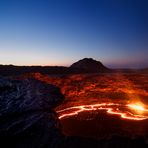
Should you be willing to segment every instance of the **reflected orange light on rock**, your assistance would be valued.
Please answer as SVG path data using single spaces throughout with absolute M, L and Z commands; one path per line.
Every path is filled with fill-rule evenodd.
M 148 84 L 147 74 L 139 73 L 122 73 L 118 73 L 106 74 L 76 74 L 61 76 L 53 76 L 45 75 L 38 73 L 33 73 L 29 76 L 44 82 L 48 84 L 52 84 L 60 88 L 62 93 L 65 97 L 63 104 L 57 108 L 57 112 L 60 120 L 61 119 L 77 115 L 82 112 L 87 111 L 102 110 L 106 111 L 106 113 L 115 115 L 119 116 L 123 119 L 134 120 L 141 120 L 148 119 L 148 112 L 146 106 L 139 101 L 144 101 L 147 103 L 148 92 L 148 88 L 147 84 Z M 108 103 L 108 102 L 117 101 L 118 103 Z M 99 101 L 106 103 L 101 103 L 93 104 Z M 82 105 L 88 103 L 92 105 Z M 129 104 L 125 104 L 128 102 L 133 102 Z M 143 99 L 140 99 L 142 95 Z

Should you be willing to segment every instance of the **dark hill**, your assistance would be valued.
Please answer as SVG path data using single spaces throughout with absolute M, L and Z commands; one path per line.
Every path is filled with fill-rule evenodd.
M 23 66 L 5 65 L 0 65 L 0 75 L 5 76 L 11 76 L 20 75 L 28 73 L 33 73 L 50 74 L 71 74 L 86 73 L 107 72 L 110 70 L 104 66 L 103 65 L 102 63 L 92 59 L 89 59 L 85 58 L 73 64 L 69 67 L 59 66 Z
M 105 72 L 109 71 L 109 69 L 103 65 L 100 61 L 97 61 L 91 58 L 85 58 L 81 60 L 80 60 L 77 62 L 72 64 L 70 67 L 73 68 L 79 69 L 90 72 Z

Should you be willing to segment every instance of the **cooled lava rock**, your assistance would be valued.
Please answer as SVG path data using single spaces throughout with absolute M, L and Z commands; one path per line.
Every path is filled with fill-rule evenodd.
M 61 130 L 59 121 L 53 109 L 63 101 L 64 97 L 60 92 L 60 91 L 57 87 L 42 82 L 34 79 L 18 80 L 9 80 L 1 77 L 0 80 L 0 146 L 5 145 L 2 147 L 8 147 L 11 143 L 11 147 L 22 148 L 34 148 L 51 147 L 55 147 L 61 143 L 59 142 L 63 139 L 63 135 L 61 134 Z

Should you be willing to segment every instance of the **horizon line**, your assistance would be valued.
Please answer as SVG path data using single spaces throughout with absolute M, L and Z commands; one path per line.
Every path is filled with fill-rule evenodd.
M 0 64 L 0 66 L 8 66 L 21 67 L 63 67 L 68 68 L 71 66 L 69 65 L 65 66 L 67 65 L 63 66 L 65 65 L 24 65 L 10 64 Z M 129 67 L 120 67 L 112 68 L 109 66 L 107 66 L 103 64 L 104 66 L 110 69 L 114 69 L 112 70 L 116 69 L 114 70 L 118 69 L 116 70 L 121 69 L 137 70 L 144 69 L 148 69 L 148 66 L 140 68 L 139 66 L 139 68 Z

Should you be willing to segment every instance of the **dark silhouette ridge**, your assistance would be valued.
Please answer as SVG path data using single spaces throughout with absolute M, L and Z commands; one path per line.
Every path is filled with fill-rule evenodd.
M 129 73 L 134 71 L 139 72 L 147 72 L 148 70 L 148 68 L 136 70 L 130 69 L 110 69 L 105 66 L 99 61 L 97 61 L 91 58 L 85 58 L 83 59 L 78 61 L 74 63 L 69 67 L 59 66 L 24 66 L 6 65 L 0 65 L 0 75 L 5 76 L 11 76 L 22 75 L 28 73 L 33 73 L 50 74 L 75 74 L 92 73 L 96 73 L 121 72 L 129 72 Z
M 101 62 L 96 61 L 92 59 L 85 58 L 73 64 L 69 67 L 59 66 L 23 66 L 5 65 L 0 65 L 0 75 L 5 76 L 19 75 L 27 73 L 33 73 L 50 74 L 68 74 L 85 73 L 92 73 L 103 72 L 107 72 L 110 70 L 104 66 Z
M 22 66 L 6 65 L 0 65 L 0 75 L 5 76 L 10 76 L 21 75 L 27 73 L 32 73 L 36 72 L 34 73 L 38 72 L 44 74 L 59 74 L 68 73 L 70 72 L 67 67 L 59 66 Z
M 81 60 L 80 60 L 75 63 L 74 63 L 69 67 L 74 68 L 75 68 L 88 71 L 95 72 L 104 72 L 111 71 L 106 67 L 99 61 L 97 61 L 91 58 L 85 58 Z

